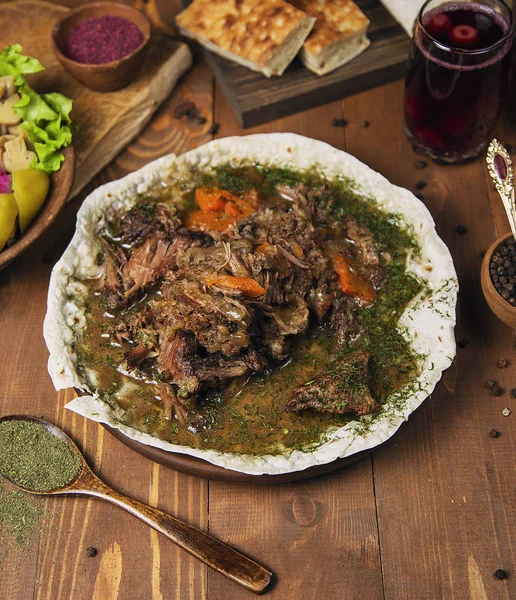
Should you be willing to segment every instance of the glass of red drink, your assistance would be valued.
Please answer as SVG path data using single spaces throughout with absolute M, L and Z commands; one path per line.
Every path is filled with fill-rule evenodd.
M 406 132 L 416 152 L 426 155 L 438 162 L 449 163 L 463 162 L 479 155 L 486 149 L 499 116 L 506 93 L 510 68 L 513 27 L 511 10 L 503 0 L 462 0 L 456 1 L 428 0 L 423 6 L 416 21 L 406 75 L 404 104 Z

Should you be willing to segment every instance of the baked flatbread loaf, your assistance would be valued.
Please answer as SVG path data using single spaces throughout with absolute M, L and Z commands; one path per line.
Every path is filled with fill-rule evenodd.
M 300 53 L 300 57 L 305 66 L 318 75 L 324 75 L 347 63 L 358 55 L 368 47 L 370 43 L 366 36 L 369 21 L 357 5 L 351 0 L 291 0 L 292 4 L 317 20 L 311 33 L 306 40 Z
M 299 51 L 315 22 L 315 18 L 309 16 L 284 0 L 194 0 L 191 5 L 177 16 L 176 21 L 180 32 L 210 50 L 253 70 L 260 72 L 269 77 L 273 75 L 281 75 Z

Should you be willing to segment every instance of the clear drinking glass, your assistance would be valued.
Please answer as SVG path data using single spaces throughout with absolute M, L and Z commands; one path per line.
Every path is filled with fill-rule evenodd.
M 406 132 L 416 152 L 426 155 L 438 162 L 451 163 L 463 162 L 479 155 L 486 149 L 499 116 L 506 93 L 510 68 L 513 25 L 511 10 L 503 0 L 448 1 L 440 0 L 428 0 L 423 6 L 416 21 L 406 74 L 404 103 Z

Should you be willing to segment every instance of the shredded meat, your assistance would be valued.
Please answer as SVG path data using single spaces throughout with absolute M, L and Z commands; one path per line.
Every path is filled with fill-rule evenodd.
M 124 368 L 150 373 L 159 381 L 157 397 L 162 401 L 166 418 L 176 418 L 181 422 L 200 423 L 195 407 L 200 391 L 205 395 L 237 378 L 261 371 L 289 357 L 290 338 L 308 329 L 311 318 L 332 328 L 340 344 L 345 345 L 360 337 L 361 329 L 357 316 L 360 305 L 356 298 L 343 292 L 331 260 L 337 251 L 353 263 L 353 267 L 376 290 L 381 283 L 382 271 L 380 257 L 374 236 L 353 218 L 337 224 L 328 216 L 333 200 L 329 189 L 280 185 L 277 189 L 282 201 L 273 208 L 261 202 L 256 192 L 251 192 L 253 211 L 220 231 L 192 231 L 184 228 L 173 204 L 138 205 L 102 240 L 103 274 L 100 285 L 107 307 L 116 314 L 111 336 L 126 348 Z M 297 390 L 287 405 L 287 410 L 310 408 L 328 412 L 365 414 L 377 407 L 365 384 L 360 389 L 343 391 L 341 381 L 352 360 L 361 379 L 366 380 L 368 355 L 358 353 L 336 368 L 333 374 L 323 373 L 312 383 Z
M 134 347 L 130 350 L 124 353 L 124 357 L 127 362 L 127 365 L 132 368 L 140 366 L 143 361 L 148 357 L 151 352 L 151 348 L 140 345 Z
M 373 398 L 367 385 L 369 353 L 357 351 L 350 354 L 344 359 L 335 362 L 330 370 L 320 373 L 314 380 L 299 387 L 295 390 L 285 408 L 287 412 L 306 410 L 310 408 L 320 412 L 326 412 L 338 414 L 355 413 L 359 415 L 369 414 L 376 411 L 380 407 Z
M 345 224 L 347 237 L 354 241 L 355 258 L 361 264 L 363 273 L 373 285 L 377 286 L 382 281 L 382 274 L 379 255 L 373 235 L 365 226 L 359 225 L 355 219 L 347 218 Z
M 203 359 L 201 358 L 196 359 L 194 367 L 195 373 L 199 380 L 212 386 L 216 386 L 226 380 L 241 376 L 247 373 L 249 369 L 247 361 L 238 357 L 232 357 L 228 358 L 220 353 L 214 353 Z
M 182 397 L 190 396 L 197 392 L 199 388 L 199 380 L 194 373 L 193 367 L 192 363 L 196 352 L 197 343 L 195 337 L 192 332 L 181 330 L 168 335 L 165 334 L 160 337 L 160 351 L 158 359 L 158 363 L 161 373 L 178 387 L 178 395 Z

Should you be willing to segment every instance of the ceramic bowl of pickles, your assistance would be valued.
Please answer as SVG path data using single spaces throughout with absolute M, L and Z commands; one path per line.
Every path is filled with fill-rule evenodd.
M 70 115 L 73 101 L 58 92 L 39 94 L 29 86 L 26 76 L 43 70 L 43 66 L 35 59 L 21 54 L 22 49 L 17 43 L 0 50 L 0 269 L 5 267 L 22 253 L 48 228 L 66 202 L 72 187 L 75 170 L 75 156 L 72 144 L 72 133 Z

